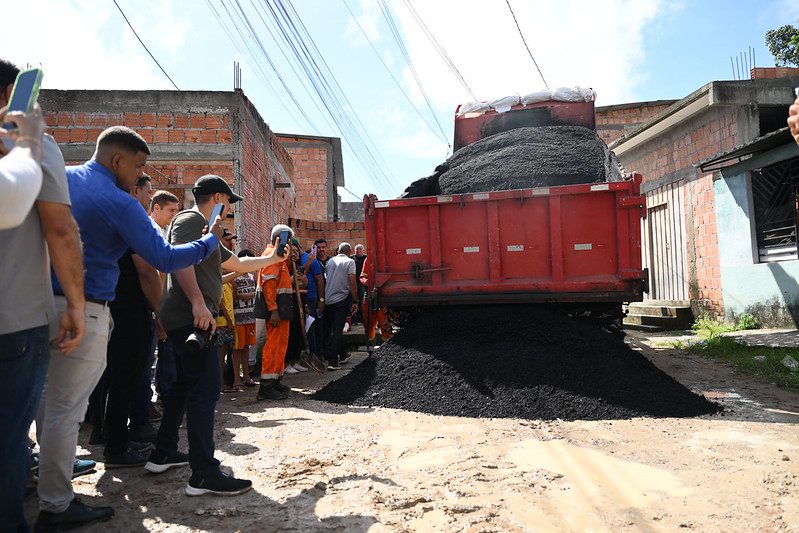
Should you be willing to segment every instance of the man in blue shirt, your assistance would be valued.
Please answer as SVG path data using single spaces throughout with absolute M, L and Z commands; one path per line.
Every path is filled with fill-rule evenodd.
M 308 331 L 308 338 L 309 348 L 312 353 L 318 354 L 321 348 L 322 338 L 322 316 L 324 309 L 324 304 L 325 283 L 323 269 L 316 256 L 316 249 L 314 248 L 311 253 L 303 253 L 300 259 L 301 267 L 305 271 L 308 282 L 307 287 L 306 302 L 307 308 L 306 312 L 315 319 Z
M 75 527 L 95 521 L 111 519 L 113 508 L 88 506 L 74 498 L 71 482 L 79 425 L 85 413 L 88 398 L 106 366 L 106 352 L 111 324 L 108 303 L 115 298 L 115 289 L 119 275 L 118 261 L 128 248 L 160 271 L 169 272 L 200 263 L 218 249 L 223 228 L 219 219 L 211 222 L 210 231 L 200 239 L 178 246 L 172 246 L 166 242 L 161 231 L 149 217 L 140 203 L 128 193 L 141 175 L 150 151 L 144 139 L 131 129 L 117 126 L 100 133 L 93 158 L 84 165 L 66 168 L 73 215 L 79 225 L 85 269 L 85 333 L 81 345 L 67 357 L 57 349 L 52 349 L 47 381 L 37 424 L 41 428 L 39 480 L 40 511 L 36 529 L 53 529 Z M 54 277 L 53 284 L 57 309 L 62 312 L 67 303 L 58 279 Z M 58 327 L 58 323 L 51 324 L 51 330 Z

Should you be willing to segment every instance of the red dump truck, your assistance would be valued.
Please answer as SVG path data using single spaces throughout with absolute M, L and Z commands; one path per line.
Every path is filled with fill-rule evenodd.
M 641 175 L 633 174 L 622 181 L 385 200 L 369 195 L 364 198 L 366 239 L 370 257 L 366 265 L 371 306 L 397 307 L 456 304 L 547 302 L 610 305 L 621 313 L 621 303 L 639 301 L 647 288 L 647 272 L 641 268 L 641 219 L 645 214 L 645 199 L 640 193 Z M 593 102 L 540 102 L 526 106 L 521 104 L 503 113 L 458 114 L 455 121 L 455 144 L 460 147 L 495 132 L 521 125 L 573 124 L 594 128 Z

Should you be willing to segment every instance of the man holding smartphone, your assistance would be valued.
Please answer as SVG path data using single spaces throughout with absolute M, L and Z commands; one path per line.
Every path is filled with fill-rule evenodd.
M 142 175 L 150 150 L 143 138 L 130 128 L 115 125 L 99 134 L 93 158 L 84 164 L 66 169 L 72 213 L 78 223 L 83 249 L 83 268 L 79 267 L 78 277 L 85 280 L 81 296 L 85 299 L 85 332 L 81 344 L 67 357 L 57 349 L 51 349 L 47 381 L 37 421 L 40 449 L 39 484 L 40 512 L 35 528 L 45 530 L 80 526 L 98 520 L 106 520 L 114 514 L 111 507 L 93 507 L 75 500 L 71 482 L 79 425 L 84 416 L 88 398 L 103 373 L 111 324 L 109 302 L 114 299 L 119 273 L 118 261 L 128 248 L 159 270 L 168 272 L 198 263 L 217 251 L 222 228 L 219 221 L 212 223 L 208 235 L 181 246 L 170 246 L 139 202 L 128 193 Z M 59 274 L 53 285 L 57 311 L 69 310 L 69 287 Z M 58 324 L 51 321 L 51 332 L 57 331 Z
M 285 256 L 271 253 L 261 257 L 238 257 L 221 244 L 212 254 L 198 265 L 176 271 L 168 276 L 166 288 L 161 304 L 161 319 L 176 360 L 177 379 L 163 403 L 164 408 L 155 448 L 144 467 L 151 473 L 161 473 L 175 467 L 190 465 L 191 473 L 185 492 L 189 497 L 207 494 L 228 495 L 241 494 L 251 489 L 252 483 L 248 480 L 232 478 L 222 473 L 219 461 L 215 458 L 214 427 L 215 407 L 219 397 L 221 380 L 217 349 L 213 342 L 206 342 L 197 349 L 186 343 L 187 338 L 197 330 L 212 332 L 217 328 L 214 314 L 218 314 L 222 295 L 222 268 L 244 274 L 285 260 Z M 168 231 L 169 241 L 175 245 L 191 241 L 201 234 L 215 206 L 223 203 L 222 218 L 230 204 L 242 200 L 219 175 L 207 175 L 198 179 L 192 190 L 196 203 L 194 208 L 183 211 L 176 216 Z M 188 456 L 178 451 L 178 432 L 185 412 L 189 449 Z
M 0 525 L 11 530 L 27 530 L 23 509 L 23 495 L 29 472 L 30 453 L 27 434 L 38 407 L 50 357 L 51 340 L 58 357 L 66 358 L 80 345 L 84 330 L 83 263 L 78 229 L 70 211 L 70 196 L 64 169 L 64 160 L 57 144 L 51 136 L 35 134 L 31 128 L 21 127 L 16 138 L 4 138 L 2 152 L 13 150 L 41 150 L 42 182 L 33 208 L 27 211 L 19 225 L 0 231 L 0 256 L 4 257 L 0 275 L 3 297 L 0 307 L 0 429 L 4 432 L 0 444 Z M 0 59 L 0 107 L 6 107 L 19 69 L 9 62 Z M 64 294 L 60 315 L 56 313 L 51 282 L 51 266 L 58 278 Z M 69 463 L 69 473 L 71 478 L 73 464 Z
M 294 299 L 292 279 L 288 263 L 286 262 L 263 268 L 259 273 L 264 298 L 269 314 L 266 324 L 266 342 L 263 349 L 259 390 L 257 396 L 257 400 L 283 400 L 287 398 L 288 387 L 279 382 L 285 370 L 285 358 L 288 345 Z M 272 244 L 267 246 L 265 253 L 281 253 L 286 257 L 291 257 L 291 241 L 294 231 L 288 226 L 280 224 L 273 227 L 271 234 Z

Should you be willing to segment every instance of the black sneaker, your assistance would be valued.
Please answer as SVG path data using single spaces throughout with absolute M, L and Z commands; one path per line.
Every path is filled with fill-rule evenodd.
M 145 456 L 129 451 L 119 454 L 112 454 L 105 457 L 105 468 L 108 469 L 127 468 L 144 466 L 147 461 Z
M 150 455 L 144 466 L 145 470 L 152 473 L 162 473 L 172 468 L 180 467 L 189 465 L 189 460 L 187 455 L 181 452 L 177 452 L 168 454 L 154 450 Z
M 59 531 L 84 526 L 94 522 L 104 522 L 110 520 L 114 514 L 113 508 L 109 507 L 95 507 L 84 504 L 77 498 L 74 498 L 66 510 L 60 513 L 53 513 L 41 510 L 39 514 L 33 530 L 38 532 L 55 531 Z
M 328 370 L 335 371 L 341 369 L 341 368 L 340 364 L 336 361 L 334 362 L 328 362 L 327 367 Z
M 214 495 L 225 496 L 233 496 L 242 494 L 248 491 L 252 488 L 252 481 L 240 479 L 228 476 L 220 472 L 220 473 L 212 477 L 207 477 L 192 475 L 186 487 L 185 492 L 188 496 Z

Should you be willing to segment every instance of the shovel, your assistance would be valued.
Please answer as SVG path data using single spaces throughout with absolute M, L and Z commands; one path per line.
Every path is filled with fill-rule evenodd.
M 300 320 L 301 333 L 303 342 L 303 349 L 300 354 L 300 361 L 303 366 L 310 368 L 319 373 L 324 373 L 327 369 L 326 364 L 317 356 L 310 352 L 305 324 L 305 315 L 297 280 L 297 272 L 296 265 L 292 264 L 294 274 L 292 277 L 293 284 Z

